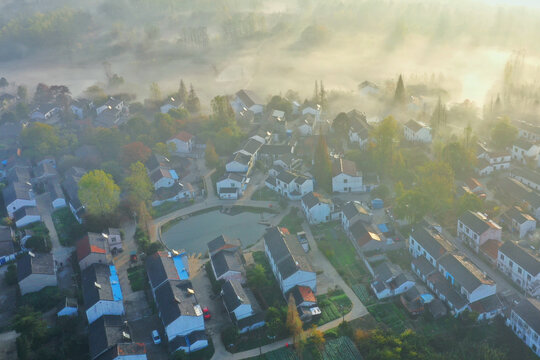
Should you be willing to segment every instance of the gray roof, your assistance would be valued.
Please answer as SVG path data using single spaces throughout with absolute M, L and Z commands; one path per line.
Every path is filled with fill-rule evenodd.
M 536 210 L 536 209 L 540 208 L 540 194 L 521 183 L 517 180 L 509 177 L 505 177 L 498 182 L 497 186 L 501 193 L 510 197 L 515 201 L 520 202 L 525 201 L 530 204 L 530 206 Z
M 244 269 L 238 253 L 238 252 L 219 251 L 219 252 L 211 256 L 211 261 L 215 270 L 217 279 L 229 271 L 242 272 Z
M 170 162 L 168 159 L 161 155 L 157 154 L 152 154 L 146 162 L 145 165 L 147 169 L 147 171 L 152 172 L 156 169 L 160 167 L 166 167 L 168 166 Z
M 473 212 L 469 210 L 462 214 L 459 218 L 460 221 L 473 231 L 479 235 L 490 229 L 490 225 L 488 221 L 480 216 L 478 213 Z
M 419 243 L 433 258 L 438 259 L 444 255 L 448 252 L 448 245 L 444 239 L 440 235 L 433 232 L 421 225 L 417 226 L 416 225 L 410 235 L 413 239 Z
M 526 151 L 527 151 L 534 146 L 534 144 L 525 139 L 520 137 L 515 141 L 513 145 L 517 147 Z
M 17 166 L 12 168 L 8 171 L 7 178 L 8 182 L 14 183 L 16 182 L 25 183 L 30 181 L 31 177 L 30 168 L 25 166 Z
M 220 250 L 226 247 L 227 248 L 236 248 L 240 246 L 240 241 L 241 240 L 237 239 L 230 238 L 224 235 L 220 235 L 206 244 L 210 254 L 212 254 L 219 250 Z
M 250 154 L 254 154 L 257 153 L 262 146 L 263 144 L 256 140 L 251 138 L 246 141 L 246 143 L 242 146 L 242 150 L 243 150 Z
M 540 301 L 532 298 L 525 298 L 518 303 L 512 310 L 522 318 L 536 333 L 540 333 Z
M 240 152 L 237 152 L 231 161 L 231 162 L 235 161 L 241 164 L 246 165 L 252 160 L 251 156 L 245 154 Z
M 23 200 L 31 200 L 32 198 L 30 194 L 31 187 L 25 183 L 15 182 L 17 183 L 11 183 L 3 189 L 2 193 L 3 195 L 4 203 L 6 206 L 10 204 L 14 201 L 18 199 Z
M 145 265 L 149 280 L 152 287 L 154 289 L 161 284 L 166 280 L 179 280 L 179 275 L 173 260 L 172 257 L 169 257 L 168 253 L 164 251 L 158 251 L 158 252 L 146 258 Z
M 69 201 L 73 207 L 77 210 L 83 207 L 78 195 L 78 183 L 82 177 L 87 172 L 81 168 L 73 167 L 67 171 L 65 175 L 65 179 L 62 183 L 62 187 L 67 195 Z
M 509 208 L 503 215 L 505 217 L 509 219 L 514 220 L 520 224 L 522 224 L 526 222 L 527 221 L 534 221 L 534 219 L 529 215 L 524 212 L 519 208 L 514 206 L 514 207 Z
M 320 198 L 316 196 L 315 195 L 313 192 L 309 192 L 309 193 L 303 196 L 301 200 L 304 205 L 309 209 L 310 209 L 320 203 Z
M 89 325 L 89 341 L 90 359 L 95 360 L 109 360 L 116 359 L 119 354 L 124 355 L 128 355 L 145 354 L 146 352 L 144 344 L 132 343 L 130 339 L 124 337 L 124 334 L 129 335 L 129 328 L 125 325 L 122 317 L 117 315 L 104 315 Z
M 464 257 L 459 255 L 447 254 L 438 261 L 446 270 L 446 271 L 452 275 L 455 281 L 465 288 L 468 292 L 472 292 L 480 286 L 485 284 L 492 285 L 493 281 L 484 278 L 483 274 L 481 273 L 479 269 Z
M 281 181 L 287 184 L 289 184 L 295 180 L 296 176 L 296 175 L 288 171 L 282 171 L 277 175 L 276 179 Z
M 37 274 L 54 275 L 55 273 L 54 263 L 54 259 L 52 254 L 42 253 L 34 253 L 34 256 L 32 256 L 28 253 L 26 253 L 17 258 L 17 273 L 18 281 L 22 280 L 33 274 Z
M 292 152 L 292 147 L 289 145 L 280 145 L 270 144 L 266 144 L 261 146 L 260 153 L 263 154 L 276 155 L 291 154 Z
M 200 330 L 192 332 L 186 336 L 177 336 L 169 342 L 169 346 L 173 351 L 181 347 L 188 347 L 190 343 L 191 345 L 198 341 L 209 340 L 204 330 Z
M 540 184 L 540 173 L 534 171 L 527 168 L 513 168 L 510 173 L 514 176 L 518 176 L 528 180 L 536 184 Z
M 27 216 L 39 216 L 39 212 L 37 208 L 38 207 L 30 206 L 25 206 L 27 207 L 20 208 L 13 213 L 13 215 L 16 221 L 18 221 L 22 219 Z
M 410 129 L 415 133 L 422 129 L 424 126 L 416 121 L 412 119 L 405 124 L 405 126 Z
M 367 209 L 364 208 L 360 202 L 356 201 L 349 201 L 342 207 L 343 215 L 349 220 L 350 220 L 357 215 L 361 213 L 367 216 L 369 216 L 370 215 Z
M 10 227 L 4 226 L 0 226 L 0 242 L 7 241 L 13 241 L 13 233 Z
M 301 252 L 302 251 L 296 238 L 291 238 L 291 241 L 287 242 L 284 234 L 280 231 L 278 227 L 272 227 L 267 230 L 264 236 L 264 240 L 274 262 L 283 279 L 287 278 L 299 270 L 312 272 L 313 270 L 309 261 L 305 258 Z M 291 245 L 296 247 L 291 252 Z
M 238 173 L 233 173 L 229 172 L 225 174 L 224 175 L 219 181 L 226 179 L 230 179 L 241 183 L 243 181 L 244 177 L 244 176 Z
M 538 259 L 511 241 L 505 241 L 499 249 L 499 253 L 502 253 L 520 266 L 526 271 L 533 276 L 535 276 L 540 273 L 540 263 Z
M 109 266 L 105 264 L 95 263 L 83 270 L 81 274 L 81 281 L 83 298 L 86 309 L 90 308 L 100 300 L 114 301 L 113 292 L 110 278 L 111 274 Z M 95 285 L 99 283 L 99 288 Z
M 55 180 L 49 181 L 47 185 L 47 191 L 49 192 L 50 198 L 51 200 L 62 199 L 64 198 L 64 195 L 60 185 L 56 179 Z
M 435 268 L 425 257 L 421 256 L 420 257 L 414 258 L 411 263 L 423 275 L 427 276 L 431 274 L 437 270 Z
M 399 266 L 388 261 L 384 261 L 373 269 L 374 277 L 380 281 L 386 282 L 394 278 L 400 274 L 402 270 Z
M 448 280 L 439 272 L 436 272 L 429 276 L 428 281 L 432 283 L 435 289 L 454 305 L 455 308 L 460 309 L 467 305 L 467 301 L 464 297 L 460 295 Z
M 181 316 L 201 316 L 202 312 L 198 314 L 195 310 L 195 306 L 198 306 L 195 296 L 191 294 L 189 294 L 187 289 L 193 289 L 190 281 L 172 280 L 168 280 L 161 286 L 155 290 L 155 294 L 156 304 L 162 321 L 164 326 L 167 326 Z
M 257 105 L 262 105 L 262 102 L 254 92 L 249 90 L 242 89 L 236 93 L 236 95 L 247 108 L 249 108 L 254 105 L 259 104 Z
M 239 281 L 233 280 L 235 281 L 227 281 L 223 284 L 222 289 L 223 299 L 226 307 L 229 312 L 233 312 L 239 306 L 243 304 L 251 305 L 250 300 Z
M 290 252 L 284 239 L 283 235 L 278 227 L 273 227 L 268 229 L 264 235 L 264 240 L 267 247 L 271 255 L 274 260 L 274 262 L 278 262 L 287 257 L 290 256 Z

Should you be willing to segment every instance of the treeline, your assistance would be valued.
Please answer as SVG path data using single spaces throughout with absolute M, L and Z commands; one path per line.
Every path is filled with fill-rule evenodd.
M 0 60 L 6 60 L 21 57 L 35 50 L 60 45 L 68 45 L 88 30 L 91 22 L 89 14 L 84 12 L 68 8 L 64 8 L 44 13 L 37 13 L 28 17 L 19 17 L 14 19 L 3 25 L 0 29 Z

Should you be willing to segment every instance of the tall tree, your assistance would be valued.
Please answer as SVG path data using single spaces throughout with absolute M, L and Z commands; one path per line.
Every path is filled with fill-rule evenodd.
M 138 161 L 144 163 L 148 159 L 152 152 L 153 151 L 141 142 L 137 141 L 126 145 L 122 149 L 122 161 L 126 167 Z
M 212 114 L 212 118 L 216 121 L 220 123 L 228 125 L 234 123 L 235 119 L 235 114 L 233 109 L 227 97 L 228 96 L 215 96 L 211 101 Z
M 162 94 L 159 85 L 156 83 L 158 82 L 152 82 L 149 89 L 150 91 L 150 99 L 154 101 L 158 102 L 162 100 Z
M 209 142 L 206 145 L 205 154 L 205 158 L 206 166 L 212 168 L 216 167 L 219 163 L 219 157 L 213 144 Z
M 321 188 L 328 192 L 332 191 L 331 190 L 332 170 L 332 166 L 329 154 L 325 137 L 323 135 L 319 135 L 318 142 L 315 150 L 314 157 L 313 175 Z
M 89 214 L 103 218 L 113 213 L 116 209 L 119 203 L 120 197 L 120 189 L 113 179 L 111 175 L 101 170 L 94 170 L 84 175 L 79 182 L 79 189 L 78 193 L 79 197 Z
M 9 84 L 9 83 L 5 77 L 1 77 L 0 80 L 0 88 L 4 88 L 8 86 Z
M 320 102 L 321 108 L 326 109 L 327 103 L 327 93 L 324 87 L 322 80 L 320 82 Z
M 192 114 L 197 114 L 200 110 L 200 101 L 196 93 L 192 84 L 190 84 L 190 89 L 187 100 L 186 105 L 186 109 Z
M 29 158 L 36 159 L 48 155 L 55 155 L 61 147 L 61 140 L 58 134 L 57 129 L 47 124 L 37 122 L 25 127 L 22 132 L 20 138 L 23 150 Z
M 299 316 L 294 298 L 291 293 L 288 300 L 288 306 L 286 322 L 286 326 L 293 338 L 293 342 L 297 353 L 301 356 L 303 348 L 303 340 L 304 335 L 302 326 L 302 322 Z
M 517 138 L 518 134 L 518 130 L 515 126 L 511 124 L 509 119 L 506 117 L 499 119 L 496 123 L 491 132 L 491 138 L 493 147 L 500 150 L 510 147 Z
M 400 73 L 396 88 L 394 96 L 394 104 L 398 105 L 402 105 L 406 103 L 406 93 L 403 80 L 401 75 Z
M 22 102 L 26 102 L 28 97 L 28 92 L 27 87 L 23 85 L 19 85 L 17 88 L 17 95 Z
M 185 105 L 187 101 L 188 97 L 188 92 L 183 80 L 181 78 L 178 93 L 178 100 L 184 104 Z
M 136 205 L 142 202 L 147 203 L 151 200 L 153 192 L 153 186 L 147 173 L 147 169 L 143 163 L 138 161 L 130 165 L 130 175 L 125 180 L 125 187 L 129 195 L 131 202 Z
M 311 340 L 313 344 L 321 354 L 324 351 L 325 343 L 324 333 L 322 331 L 318 330 L 316 325 L 315 324 L 312 326 L 311 333 Z
M 346 136 L 348 136 L 348 132 L 351 124 L 351 121 L 346 113 L 342 112 L 336 116 L 336 117 L 332 123 L 332 127 L 335 133 L 341 137 L 342 138 Z
M 314 92 L 313 96 L 312 101 L 314 104 L 318 104 L 320 100 L 319 93 L 318 82 L 316 79 L 314 87 Z
M 431 126 L 435 133 L 437 133 L 440 128 L 445 126 L 447 122 L 447 112 L 446 105 L 442 103 L 440 96 L 439 96 L 437 104 L 431 117 Z
M 375 141 L 375 156 L 381 171 L 388 171 L 388 168 L 393 158 L 395 146 L 399 138 L 399 126 L 396 120 L 391 116 L 387 116 L 372 132 L 372 136 Z

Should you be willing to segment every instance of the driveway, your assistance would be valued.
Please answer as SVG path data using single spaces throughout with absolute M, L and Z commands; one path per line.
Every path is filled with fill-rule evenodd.
M 169 359 L 168 351 L 165 339 L 165 334 L 160 320 L 157 314 L 150 316 L 138 320 L 129 322 L 129 328 L 134 342 L 144 343 L 146 347 L 147 355 L 148 360 L 165 360 Z M 151 333 L 153 330 L 157 330 L 162 340 L 162 343 L 157 345 L 153 343 Z

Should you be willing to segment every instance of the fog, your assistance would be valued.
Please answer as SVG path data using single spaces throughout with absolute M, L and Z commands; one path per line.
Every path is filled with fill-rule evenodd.
M 312 97 L 314 80 L 323 80 L 325 87 L 339 99 L 340 106 L 369 107 L 358 95 L 358 84 L 366 79 L 384 87 L 387 82 L 395 82 L 399 74 L 403 74 L 406 85 L 437 79 L 432 85 L 445 90 L 444 100 L 450 103 L 469 99 L 481 108 L 503 91 L 506 64 L 518 52 L 523 58 L 523 72 L 535 73 L 540 55 L 537 40 L 540 36 L 540 11 L 533 1 L 439 1 L 431 0 L 403 1 L 355 0 L 333 1 L 325 0 L 269 1 L 257 0 L 185 1 L 111 0 L 92 3 L 81 1 L 40 1 L 0 0 L 0 74 L 10 81 L 34 87 L 38 82 L 67 85 L 75 97 L 90 85 L 106 82 L 103 61 L 109 62 L 111 71 L 123 77 L 126 81 L 117 91 L 135 92 L 139 101 L 147 97 L 150 83 L 157 82 L 164 93 L 175 91 L 181 78 L 196 86 L 204 107 L 216 94 L 231 94 L 242 88 L 255 89 L 264 99 L 273 94 L 283 94 L 289 89 L 299 92 L 301 99 Z M 56 11 L 70 11 L 76 19 L 72 24 L 67 21 L 48 33 L 46 24 L 38 31 L 48 38 L 32 39 L 35 34 L 12 24 L 19 20 L 28 29 L 25 19 L 31 18 L 31 22 L 52 22 L 47 18 Z M 517 82 L 527 81 L 523 75 Z

